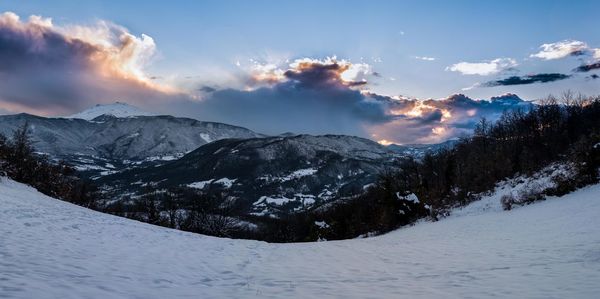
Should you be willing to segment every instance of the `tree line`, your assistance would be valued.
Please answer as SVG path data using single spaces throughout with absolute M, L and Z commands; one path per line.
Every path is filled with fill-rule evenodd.
M 98 208 L 98 199 L 97 188 L 91 184 L 79 178 L 75 169 L 62 161 L 50 161 L 46 155 L 35 153 L 33 144 L 31 140 L 28 124 L 26 123 L 21 127 L 14 131 L 12 137 L 8 138 L 4 135 L 0 133 L 0 175 L 8 177 L 16 181 L 32 186 L 42 193 L 52 197 L 71 202 L 89 208 Z

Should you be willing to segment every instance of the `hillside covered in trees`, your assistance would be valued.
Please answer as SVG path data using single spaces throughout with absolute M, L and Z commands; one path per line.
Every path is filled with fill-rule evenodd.
M 600 98 L 577 96 L 566 94 L 560 99 L 550 97 L 542 101 L 531 110 L 505 112 L 495 124 L 482 118 L 472 136 L 461 140 L 452 148 L 429 153 L 422 160 L 408 159 L 401 161 L 400 170 L 382 174 L 378 182 L 364 194 L 316 214 L 318 218 L 329 224 L 325 236 L 329 238 L 341 239 L 371 232 L 382 233 L 427 215 L 435 219 L 446 214 L 450 208 L 463 205 L 478 199 L 479 195 L 494 188 L 496 182 L 519 175 L 530 175 L 553 162 L 572 163 L 575 169 L 573 176 L 560 178 L 555 187 L 547 190 L 539 190 L 540 194 L 522 194 L 520 198 L 504 198 L 506 210 L 513 204 L 522 204 L 541 199 L 546 195 L 563 195 L 580 187 L 597 182 L 599 178 L 598 170 L 600 166 Z M 406 202 L 411 196 L 418 199 L 417 209 Z
M 97 203 L 98 196 L 96 192 L 96 188 L 91 184 L 79 178 L 75 169 L 69 165 L 62 161 L 52 161 L 42 154 L 36 153 L 34 146 L 29 135 L 29 127 L 26 122 L 22 127 L 14 131 L 12 136 L 8 137 L 0 134 L 0 176 L 6 176 L 16 181 L 27 184 L 37 189 L 44 194 L 90 208 L 98 208 Z

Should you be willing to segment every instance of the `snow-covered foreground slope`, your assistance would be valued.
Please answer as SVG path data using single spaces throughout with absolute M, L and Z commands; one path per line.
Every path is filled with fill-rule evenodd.
M 91 211 L 41 195 L 33 189 L 2 178 L 0 185 L 0 297 L 19 298 L 225 298 L 229 297 L 292 298 L 464 298 L 504 297 L 513 298 L 596 298 L 600 290 L 600 185 L 589 187 L 559 199 L 553 199 L 507 212 L 489 212 L 450 218 L 434 223 L 422 223 L 379 237 L 365 239 L 305 244 L 270 244 L 253 241 L 220 239 L 166 229 Z

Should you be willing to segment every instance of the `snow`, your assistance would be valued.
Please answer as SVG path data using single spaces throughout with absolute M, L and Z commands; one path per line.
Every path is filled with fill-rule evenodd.
M 153 156 L 147 157 L 143 160 L 148 162 L 157 161 L 173 161 L 178 159 L 184 156 L 186 154 L 184 153 L 175 153 L 177 154 L 169 155 Z
M 315 221 L 314 224 L 320 228 L 327 228 L 330 226 L 324 221 Z
M 296 193 L 295 195 L 294 193 L 294 197 L 300 199 L 301 201 L 304 206 L 308 206 L 314 204 L 315 202 L 315 196 L 311 194 Z
M 214 180 L 210 179 L 212 180 L 201 181 L 188 184 L 187 186 L 191 188 L 202 189 L 204 189 L 204 187 L 212 182 Z
M 209 143 L 213 141 L 209 135 L 205 133 L 201 133 L 200 136 L 206 143 Z
M 268 204 L 282 205 L 295 200 L 293 199 L 295 198 L 287 198 L 283 196 L 279 197 L 262 196 L 252 205 L 256 206 Z
M 508 211 L 486 211 L 447 218 L 437 222 L 424 222 L 377 237 L 341 241 L 289 244 L 270 244 L 256 241 L 221 239 L 167 229 L 92 211 L 41 195 L 30 187 L 2 178 L 0 184 L 0 296 L 8 298 L 466 298 L 595 298 L 600 291 L 600 218 L 600 185 L 587 187 L 561 198 L 554 198 Z
M 113 174 L 118 172 L 119 171 L 111 170 L 105 170 L 107 171 L 102 171 L 98 174 L 101 176 L 105 176 Z
M 216 180 L 212 179 L 203 181 L 195 182 L 186 185 L 187 187 L 199 189 L 203 189 L 208 185 L 213 183 L 220 184 L 225 188 L 229 188 L 238 180 L 236 179 L 223 178 Z
M 225 177 L 215 181 L 215 183 L 220 184 L 225 188 L 229 188 L 238 180 L 236 179 L 230 179 Z
M 295 203 L 299 204 L 294 208 L 295 213 L 304 210 L 305 210 L 313 205 L 316 201 L 316 197 L 311 194 L 296 193 L 292 196 L 288 197 L 284 195 L 280 195 L 262 196 L 257 200 L 253 204 L 255 212 L 251 213 L 252 215 L 261 216 L 268 216 L 272 217 L 277 218 L 276 214 L 280 207 L 289 203 Z
M 297 179 L 302 177 L 312 175 L 319 171 L 318 170 L 313 168 L 308 168 L 306 169 L 300 169 L 293 172 L 286 176 L 279 178 L 280 183 L 281 182 L 285 182 Z
M 84 164 L 82 165 L 75 165 L 74 168 L 78 171 L 96 170 L 106 170 L 106 168 L 101 166 L 90 164 Z
M 282 205 L 286 204 L 290 202 L 294 202 L 298 201 L 301 202 L 302 206 L 301 208 L 311 205 L 315 203 L 315 196 L 310 194 L 296 193 L 291 199 L 281 195 L 277 196 L 262 196 L 252 204 L 255 206 L 263 207 L 267 205 L 267 204 L 272 205 Z
M 404 200 L 418 204 L 418 203 L 421 203 L 416 195 L 417 194 L 411 193 L 405 196 L 401 196 L 400 193 L 401 192 L 396 192 L 396 195 L 397 199 L 402 200 Z
M 451 216 L 460 216 L 478 214 L 489 212 L 498 212 L 503 211 L 501 200 L 502 196 L 507 195 L 516 195 L 524 191 L 536 190 L 540 192 L 544 190 L 555 186 L 553 179 L 561 176 L 568 177 L 571 173 L 574 166 L 562 164 L 553 164 L 530 176 L 519 176 L 499 182 L 493 191 L 488 194 L 484 194 L 480 199 L 464 207 L 455 209 L 451 212 Z
M 99 116 L 104 115 L 111 115 L 120 118 L 136 116 L 151 116 L 155 114 L 153 114 L 142 110 L 137 107 L 124 103 L 120 102 L 116 102 L 111 104 L 98 104 L 90 108 L 80 112 L 67 117 L 68 118 L 76 118 L 80 119 L 91 120 Z M 133 135 L 129 137 L 137 137 Z
M 369 189 L 371 187 L 375 185 L 374 183 L 371 183 L 363 185 L 362 189 L 365 191 Z

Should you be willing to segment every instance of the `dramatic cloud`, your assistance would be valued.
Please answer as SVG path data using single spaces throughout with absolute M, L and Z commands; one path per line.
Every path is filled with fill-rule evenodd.
M 16 14 L 8 12 L 0 15 L 0 102 L 6 109 L 44 113 L 62 113 L 89 106 L 96 103 L 109 102 L 124 98 L 129 101 L 145 104 L 162 100 L 167 95 L 173 95 L 175 91 L 167 87 L 156 84 L 144 72 L 144 68 L 156 51 L 153 39 L 143 34 L 137 38 L 122 27 L 102 21 L 92 26 L 54 26 L 52 20 L 33 15 L 26 21 L 22 21 Z
M 289 69 L 284 74 L 286 78 L 293 80 L 308 87 L 318 87 L 324 84 L 324 87 L 360 86 L 367 83 L 365 77 L 371 73 L 370 66 L 366 64 L 353 64 L 343 60 L 339 62 L 334 58 L 328 58 L 324 61 L 305 58 L 306 59 L 297 60 L 289 66 L 293 69 Z
M 293 80 L 306 84 L 321 84 L 332 85 L 355 86 L 365 85 L 367 81 L 367 76 L 379 76 L 379 74 L 372 71 L 372 67 L 365 63 L 352 63 L 346 60 L 339 60 L 334 56 L 320 60 L 311 58 L 297 59 L 288 65 L 283 67 L 273 63 L 260 63 L 251 59 L 252 65 L 248 71 L 249 75 L 249 79 L 247 80 L 248 88 L 262 87 Z
M 464 75 L 480 75 L 485 76 L 499 73 L 505 70 L 509 69 L 518 65 L 515 59 L 509 58 L 498 58 L 493 60 L 484 62 L 473 63 L 467 62 L 461 62 L 448 67 L 445 69 L 448 71 L 460 72 Z
M 256 83 L 261 82 L 268 85 L 245 90 L 227 89 L 214 91 L 200 101 L 180 103 L 175 109 L 187 112 L 189 116 L 205 120 L 211 120 L 240 125 L 269 134 L 277 134 L 289 131 L 300 133 L 311 133 L 315 134 L 334 133 L 356 135 L 364 135 L 366 125 L 390 121 L 391 115 L 387 115 L 385 103 L 364 95 L 358 88 L 367 84 L 366 77 L 371 73 L 370 66 L 363 64 L 355 64 L 334 57 L 321 60 L 305 58 L 296 60 L 285 66 L 272 66 L 260 68 L 263 72 L 257 73 L 255 68 L 249 70 Z
M 538 74 L 522 76 L 512 76 L 505 79 L 497 80 L 488 82 L 483 84 L 483 86 L 488 87 L 498 86 L 521 85 L 551 82 L 566 79 L 572 77 L 569 75 L 557 73 L 541 73 L 543 74 Z
M 187 102 L 175 108 L 179 111 L 187 111 L 190 115 L 200 119 L 219 121 L 240 125 L 266 134 L 279 134 L 285 132 L 320 134 L 332 133 L 354 135 L 371 138 L 382 143 L 433 143 L 470 133 L 478 119 L 483 116 L 495 120 L 504 110 L 528 107 L 530 104 L 513 95 L 508 95 L 488 101 L 470 99 L 463 95 L 457 95 L 441 100 L 420 100 L 407 98 L 383 96 L 360 89 L 367 85 L 366 77 L 372 72 L 368 66 L 353 64 L 347 61 L 330 58 L 322 60 L 305 58 L 297 60 L 284 67 L 275 66 L 267 68 L 269 73 L 278 70 L 277 80 L 268 80 L 270 85 L 245 90 L 227 89 L 214 91 L 205 98 L 195 103 Z
M 249 71 L 249 77 L 246 83 L 249 87 L 259 86 L 273 84 L 277 83 L 285 79 L 284 72 L 283 70 L 279 68 L 276 64 L 272 63 L 260 63 L 254 60 L 250 60 L 252 64 Z
M 434 143 L 471 133 L 476 123 L 483 117 L 493 121 L 499 118 L 505 110 L 529 109 L 532 104 L 522 100 L 514 94 L 507 94 L 497 97 L 493 97 L 490 101 L 482 100 L 474 100 L 461 94 L 457 94 L 444 99 L 436 100 L 420 100 L 401 98 L 393 99 L 390 103 L 390 113 L 397 116 L 387 123 L 374 125 L 368 128 L 372 138 L 383 144 L 396 143 Z
M 529 56 L 546 60 L 551 60 L 563 58 L 570 56 L 579 56 L 584 55 L 591 51 L 596 51 L 599 49 L 590 49 L 586 43 L 580 41 L 572 40 L 564 40 L 558 42 L 540 45 L 541 50 L 537 53 L 531 55 Z
M 267 134 L 276 134 L 287 132 L 321 134 L 346 134 L 372 138 L 381 142 L 410 143 L 437 142 L 469 132 L 481 115 L 492 119 L 504 110 L 523 106 L 527 103 L 513 98 L 509 100 L 475 101 L 460 95 L 440 100 L 420 100 L 378 95 L 367 91 L 368 81 L 382 76 L 373 71 L 371 65 L 330 57 L 323 59 L 304 58 L 282 63 L 235 63 L 243 74 L 234 77 L 238 82 L 228 85 L 194 81 L 189 83 L 192 96 L 158 83 L 166 81 L 159 76 L 148 76 L 144 70 L 153 59 L 156 49 L 153 39 L 145 35 L 135 36 L 122 27 L 103 21 L 91 26 L 55 26 L 50 19 L 33 16 L 24 22 L 14 13 L 0 14 L 0 113 L 19 112 L 23 111 L 49 115 L 68 114 L 98 103 L 113 102 L 117 99 L 165 113 L 239 125 Z M 509 59 L 489 61 L 494 67 L 478 71 L 490 73 L 517 64 Z M 222 89 L 218 85 L 238 87 Z

